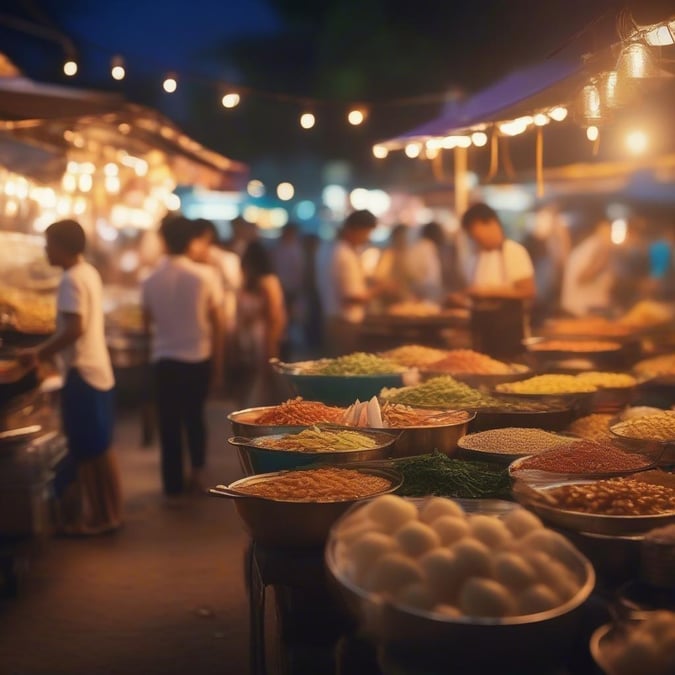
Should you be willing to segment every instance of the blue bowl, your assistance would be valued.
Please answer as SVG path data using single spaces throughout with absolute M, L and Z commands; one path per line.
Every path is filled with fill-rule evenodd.
M 403 373 L 372 375 L 322 375 L 316 374 L 282 373 L 297 395 L 307 400 L 319 401 L 328 404 L 342 406 L 351 405 L 357 399 L 365 401 L 379 394 L 383 387 L 404 387 Z

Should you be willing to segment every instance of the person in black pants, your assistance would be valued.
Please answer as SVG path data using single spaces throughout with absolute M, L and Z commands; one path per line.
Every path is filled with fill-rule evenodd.
M 190 247 L 199 245 L 201 231 L 193 222 L 181 216 L 164 220 L 160 230 L 168 255 L 142 284 L 142 297 L 146 326 L 151 338 L 151 360 L 153 367 L 161 452 L 161 468 L 163 489 L 167 496 L 180 495 L 184 490 L 183 467 L 183 436 L 186 436 L 191 468 L 189 488 L 200 491 L 203 487 L 203 472 L 206 462 L 206 431 L 204 408 L 211 384 L 222 383 L 222 315 L 223 297 L 217 280 L 211 269 L 190 259 Z

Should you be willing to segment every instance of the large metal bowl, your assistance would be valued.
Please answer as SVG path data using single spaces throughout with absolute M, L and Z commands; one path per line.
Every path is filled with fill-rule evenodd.
M 235 411 L 227 415 L 227 419 L 230 421 L 234 435 L 252 438 L 273 434 L 290 433 L 307 428 L 312 425 L 268 425 L 258 424 L 256 421 L 260 416 L 276 407 L 277 406 L 259 406 Z
M 366 633 L 384 649 L 393 647 L 401 652 L 410 650 L 426 660 L 431 653 L 436 664 L 452 664 L 453 672 L 472 673 L 501 672 L 507 665 L 510 673 L 522 664 L 521 672 L 550 672 L 542 665 L 561 662 L 577 640 L 583 603 L 588 599 L 595 585 L 595 574 L 591 564 L 579 551 L 575 552 L 575 571 L 582 584 L 573 598 L 553 610 L 530 615 L 499 618 L 452 617 L 421 610 L 405 609 L 357 586 L 343 574 L 338 563 L 337 521 L 333 527 L 326 543 L 325 560 L 329 576 L 346 607 L 357 619 Z M 479 504 L 484 500 L 463 500 Z
M 271 480 L 285 472 L 274 472 L 240 479 L 227 486 L 219 486 L 208 491 L 213 495 L 232 499 L 236 510 L 245 527 L 253 539 L 265 546 L 287 548 L 306 548 L 323 546 L 333 523 L 347 510 L 355 504 L 383 494 L 394 492 L 402 484 L 402 475 L 392 468 L 342 465 L 342 468 L 357 469 L 363 473 L 382 477 L 390 481 L 390 488 L 365 497 L 333 502 L 303 501 L 281 501 L 251 496 L 239 491 L 242 486 L 263 481 Z
M 341 464 L 390 458 L 397 434 L 352 427 L 331 427 L 332 431 L 348 429 L 359 433 L 372 439 L 376 443 L 376 447 L 334 452 L 280 449 L 271 447 L 269 442 L 300 433 L 299 429 L 295 428 L 290 432 L 259 436 L 252 438 L 235 436 L 228 439 L 229 443 L 236 447 L 242 469 L 247 476 L 290 469 L 317 464 Z
M 531 368 L 524 364 L 510 363 L 511 372 L 507 373 L 493 374 L 460 372 L 436 371 L 430 368 L 424 368 L 420 369 L 420 376 L 422 381 L 436 377 L 450 375 L 455 379 L 477 389 L 491 389 L 498 384 L 513 382 L 528 378 L 534 374 Z

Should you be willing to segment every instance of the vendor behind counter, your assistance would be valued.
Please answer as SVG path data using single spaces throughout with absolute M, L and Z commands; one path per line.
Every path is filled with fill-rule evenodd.
M 530 306 L 535 294 L 534 268 L 530 257 L 525 247 L 515 241 L 506 238 L 501 222 L 496 212 L 485 203 L 477 203 L 470 207 L 462 216 L 462 227 L 473 245 L 473 251 L 467 258 L 464 271 L 467 286 L 462 292 L 453 294 L 450 298 L 451 302 L 469 307 L 471 311 L 470 325 L 474 349 L 498 358 L 511 358 L 523 352 L 522 341 L 528 331 Z

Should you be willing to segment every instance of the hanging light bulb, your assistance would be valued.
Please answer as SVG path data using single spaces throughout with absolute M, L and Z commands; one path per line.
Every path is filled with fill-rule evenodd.
M 300 126 L 304 129 L 310 129 L 314 127 L 316 122 L 316 119 L 313 113 L 307 112 L 301 115 L 300 120 Z
M 471 136 L 471 140 L 473 144 L 477 147 L 482 147 L 486 145 L 488 141 L 488 137 L 487 134 L 481 131 L 476 131 Z
M 73 59 L 69 59 L 64 62 L 63 67 L 63 71 L 65 75 L 71 77 L 75 75 L 78 70 L 78 65 Z
M 224 95 L 221 100 L 222 106 L 228 109 L 231 109 L 239 105 L 241 99 L 239 94 L 235 92 L 231 92 Z
M 583 89 L 581 95 L 582 116 L 587 120 L 597 120 L 602 118 L 602 110 L 600 93 L 597 86 L 593 83 L 588 83 Z
M 360 125 L 364 122 L 365 118 L 365 113 L 362 109 L 356 108 L 349 111 L 347 118 L 349 123 L 354 126 Z
M 552 119 L 556 121 L 561 122 L 567 117 L 568 113 L 568 109 L 562 106 L 557 106 L 550 111 L 549 115 Z
M 627 78 L 642 79 L 660 77 L 660 71 L 655 58 L 650 48 L 642 42 L 632 42 L 622 49 L 621 53 L 617 62 L 616 70 L 619 78 Z
M 592 142 L 594 142 L 598 139 L 599 135 L 599 130 L 597 126 L 593 125 L 587 127 L 586 132 L 587 139 Z
M 382 159 L 387 158 L 389 152 L 387 148 L 381 145 L 376 145 L 372 147 L 372 152 L 375 158 Z
M 125 70 L 123 60 L 120 56 L 115 56 L 112 61 L 111 68 L 111 74 L 112 78 L 118 81 L 124 79 L 126 73 Z
M 675 17 L 670 22 L 650 27 L 644 30 L 644 39 L 647 44 L 651 46 L 667 46 L 675 44 Z
M 533 121 L 536 126 L 544 126 L 550 123 L 551 119 L 548 115 L 542 113 L 534 114 Z
M 419 156 L 421 151 L 421 146 L 417 143 L 410 143 L 405 146 L 404 151 L 407 157 L 411 158 L 415 158 Z
M 162 85 L 165 92 L 170 93 L 174 93 L 177 88 L 177 78 L 173 75 L 168 75 L 164 80 Z

